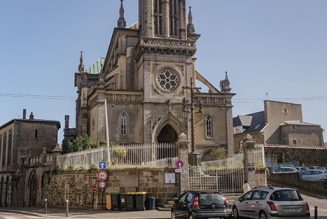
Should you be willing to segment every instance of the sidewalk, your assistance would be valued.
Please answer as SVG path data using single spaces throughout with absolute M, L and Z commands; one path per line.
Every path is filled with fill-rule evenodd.
M 60 219 L 63 218 L 96 219 L 166 219 L 170 218 L 170 211 L 160 211 L 156 210 L 140 211 L 113 211 L 97 210 L 91 211 L 93 210 L 77 209 L 70 209 L 70 212 L 68 213 L 68 217 L 66 217 L 66 210 L 63 208 L 54 208 L 48 209 L 48 213 L 46 215 L 44 209 L 36 208 L 0 208 L 0 212 L 13 212 L 43 218 L 56 218 Z

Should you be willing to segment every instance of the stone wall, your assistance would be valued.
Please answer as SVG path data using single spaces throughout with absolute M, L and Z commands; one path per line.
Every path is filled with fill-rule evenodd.
M 310 149 L 292 148 L 265 148 L 265 153 L 266 157 L 273 158 L 275 157 L 277 160 L 275 161 L 281 163 L 283 162 L 282 157 L 284 157 L 284 162 L 299 161 L 301 166 L 326 166 L 326 164 L 327 150 Z M 277 162 L 272 164 L 277 165 Z
M 92 188 L 98 184 L 97 177 L 97 170 L 88 171 L 82 170 L 80 171 L 50 172 L 45 176 L 44 182 L 48 182 L 47 184 L 42 186 L 45 190 L 43 199 L 47 198 L 49 207 L 61 207 L 65 206 L 65 200 L 69 199 L 71 208 L 101 208 L 102 200 L 102 193 L 99 187 L 95 193 L 92 192 Z M 174 173 L 174 168 L 125 168 L 123 169 L 109 171 L 109 178 L 106 183 L 105 193 L 107 194 L 117 192 L 121 193 L 134 192 L 146 192 L 151 196 L 155 196 L 159 204 L 165 203 L 178 195 L 178 179 L 176 178 L 176 184 L 165 184 L 165 173 Z
M 307 182 L 301 181 L 300 182 L 299 177 L 297 173 L 288 174 L 270 174 L 268 178 L 269 183 L 285 186 L 294 187 L 301 190 L 301 189 L 308 192 L 316 193 L 322 195 L 327 196 L 327 181 L 311 182 L 305 181 Z

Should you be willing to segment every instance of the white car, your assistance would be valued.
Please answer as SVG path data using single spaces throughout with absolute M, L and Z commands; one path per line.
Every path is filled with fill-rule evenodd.
M 314 169 L 316 170 L 308 170 L 301 172 L 300 173 L 300 179 L 303 181 L 322 181 L 327 179 L 327 171 L 325 170 L 320 170 Z
M 313 166 L 308 168 L 311 170 L 319 170 L 323 171 L 327 169 L 325 167 L 317 166 Z
M 299 172 L 296 168 L 292 167 L 283 167 L 282 166 L 274 168 L 272 172 L 275 174 L 284 173 L 297 173 Z

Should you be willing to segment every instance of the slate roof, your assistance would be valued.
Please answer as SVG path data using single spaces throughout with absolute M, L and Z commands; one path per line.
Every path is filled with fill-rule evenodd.
M 263 111 L 262 111 L 254 113 L 245 115 L 246 116 L 238 116 L 233 118 L 233 127 L 242 126 L 243 126 L 244 130 L 245 130 L 243 133 L 259 132 L 266 126 L 265 121 L 265 112 Z

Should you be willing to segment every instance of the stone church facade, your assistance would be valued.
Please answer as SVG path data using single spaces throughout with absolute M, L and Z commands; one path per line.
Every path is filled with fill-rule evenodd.
M 86 71 L 84 65 L 82 52 L 78 71 L 75 75 L 75 85 L 78 90 L 78 96 L 76 102 L 76 134 L 88 133 L 93 143 L 100 144 L 107 141 L 106 132 L 106 115 L 109 126 L 109 143 L 125 144 L 175 143 L 182 133 L 186 134 L 189 143 L 189 151 L 198 154 L 202 157 L 212 149 L 222 148 L 230 155 L 234 154 L 232 114 L 232 100 L 233 96 L 227 74 L 220 84 L 220 89 L 217 88 L 195 69 L 196 58 L 194 56 L 197 50 L 196 43 L 200 36 L 195 30 L 190 6 L 187 16 L 186 0 L 139 0 L 139 22 L 127 28 L 124 16 L 123 0 L 121 5 L 117 27 L 114 29 L 102 70 L 99 74 L 93 74 Z M 198 80 L 208 87 L 208 92 L 203 92 L 195 86 Z M 107 111 L 104 103 L 106 101 Z M 64 147 L 64 151 L 68 149 Z

